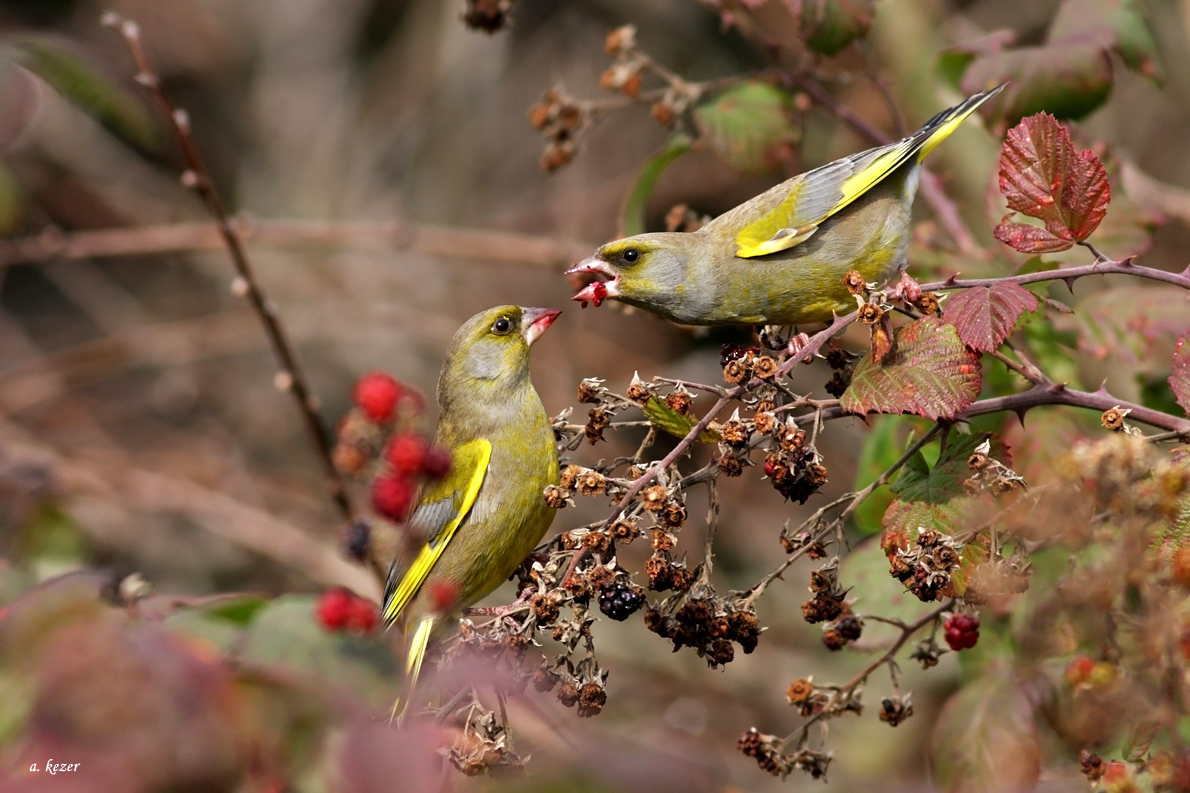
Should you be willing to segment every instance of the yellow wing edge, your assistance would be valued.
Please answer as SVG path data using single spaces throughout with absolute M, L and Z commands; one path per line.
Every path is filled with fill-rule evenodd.
M 985 102 L 1000 92 L 1008 84 L 1004 83 L 989 90 L 972 95 L 955 107 L 943 111 L 925 124 L 918 132 L 895 145 L 845 181 L 841 187 L 842 198 L 828 213 L 819 219 L 820 223 L 845 208 L 902 165 L 917 151 L 919 163 L 938 145 L 956 130 L 959 125 Z M 737 258 L 752 258 L 792 248 L 809 238 L 817 226 L 808 226 L 809 232 L 804 229 L 794 229 L 785 235 L 756 243 L 751 242 L 748 232 L 764 219 L 745 227 L 737 236 Z
M 442 530 L 424 546 L 393 592 L 384 609 L 385 625 L 391 625 L 416 594 L 450 542 L 455 532 L 472 507 L 485 478 L 492 451 L 491 443 L 483 438 L 460 445 L 454 455 L 456 460 L 465 459 L 474 455 L 476 459 L 473 471 L 456 514 Z

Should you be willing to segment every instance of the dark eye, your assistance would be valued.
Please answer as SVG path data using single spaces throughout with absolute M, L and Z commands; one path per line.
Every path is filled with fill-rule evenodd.
M 622 253 L 622 258 L 625 262 L 630 264 L 636 262 L 639 258 L 640 254 L 638 250 L 633 248 L 629 248 Z
M 511 329 L 511 321 L 506 317 L 500 317 L 494 324 L 492 327 L 493 332 L 500 334 L 505 334 Z

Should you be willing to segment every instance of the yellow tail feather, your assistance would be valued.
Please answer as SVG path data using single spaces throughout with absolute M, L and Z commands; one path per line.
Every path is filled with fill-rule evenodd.
M 420 620 L 412 636 L 406 660 L 406 675 L 407 685 L 402 704 L 402 697 L 398 697 L 394 702 L 390 714 L 390 721 L 402 722 L 415 695 L 415 691 L 432 632 L 438 618 L 433 616 L 427 616 Z

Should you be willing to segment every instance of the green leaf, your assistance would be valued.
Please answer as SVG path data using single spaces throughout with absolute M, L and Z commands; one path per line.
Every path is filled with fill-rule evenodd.
M 699 419 L 681 414 L 671 408 L 655 396 L 650 395 L 648 402 L 641 408 L 645 416 L 653 426 L 677 438 L 685 438 L 699 421 Z M 699 433 L 699 441 L 706 443 L 714 443 L 719 441 L 719 433 L 712 429 L 708 428 Z
M 808 48 L 815 52 L 832 57 L 857 39 L 866 36 L 871 25 L 874 10 L 872 0 L 787 0 L 790 9 L 799 22 L 802 37 Z
M 754 80 L 741 83 L 718 94 L 710 101 L 697 106 L 693 113 L 696 124 L 710 148 L 736 170 L 746 173 L 757 173 L 771 169 L 780 162 L 788 147 L 798 140 L 798 132 L 791 119 L 792 101 L 787 92 L 768 83 Z
M 944 793 L 999 793 L 1003 791 L 1026 791 L 1034 788 L 1040 775 L 1041 751 L 1031 703 L 1019 686 L 1011 681 L 988 676 L 962 688 L 945 705 L 934 727 L 931 754 L 935 782 Z
M 1096 109 L 1107 99 L 1112 87 L 1111 60 L 1101 48 L 1090 42 L 1072 42 L 991 52 L 975 57 L 965 72 L 961 84 L 961 89 L 970 94 L 1001 82 L 1010 83 L 991 103 L 995 115 L 1010 125 L 1026 116 L 1046 110 L 1060 119 L 1080 119 Z
M 19 223 L 25 204 L 25 196 L 12 171 L 0 162 L 0 236 L 10 231 Z
M 918 418 L 906 416 L 885 416 L 876 419 L 873 430 L 868 434 L 860 451 L 854 487 L 856 491 L 862 490 L 886 471 L 904 452 L 907 444 L 911 444 L 921 433 L 924 421 Z M 875 534 L 881 530 L 882 518 L 893 498 L 892 490 L 887 484 L 876 489 L 868 498 L 863 501 L 853 514 L 854 523 L 864 534 Z M 908 466 L 918 464 L 927 465 L 920 452 L 904 464 Z
M 14 44 L 14 60 L 47 83 L 69 101 L 94 118 L 123 140 L 144 151 L 156 151 L 162 142 L 162 128 L 147 103 L 104 74 L 101 69 L 68 49 L 64 44 L 46 39 L 25 39 Z
M 856 365 L 851 384 L 841 398 L 841 406 L 847 411 L 857 413 L 913 413 L 933 419 L 951 418 L 978 398 L 980 387 L 980 366 L 978 358 L 968 350 L 959 337 L 953 325 L 945 324 L 938 318 L 927 316 L 897 330 L 895 350 L 877 364 L 869 353 Z
M 1060 6 L 1049 30 L 1048 39 L 1052 41 L 1067 41 L 1074 40 L 1093 41 L 1117 54 L 1128 68 L 1147 77 L 1159 86 L 1164 82 L 1164 73 L 1158 58 L 1157 47 L 1151 30 L 1137 0 L 1066 0 Z
M 679 133 L 672 138 L 664 148 L 646 161 L 625 201 L 621 214 L 620 237 L 634 236 L 647 231 L 647 213 L 648 203 L 661 173 L 678 158 L 692 149 L 692 142 L 688 136 Z
M 960 435 L 952 432 L 945 450 L 931 469 L 923 470 L 920 466 L 906 467 L 892 488 L 901 500 L 941 503 L 966 494 L 962 482 L 972 475 L 967 461 L 976 448 L 986 440 L 990 439 L 991 445 L 989 456 L 1012 468 L 1011 454 L 999 437 L 980 434 Z

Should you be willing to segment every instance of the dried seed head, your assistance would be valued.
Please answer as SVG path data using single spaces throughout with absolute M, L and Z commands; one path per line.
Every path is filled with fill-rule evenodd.
M 575 147 L 570 139 L 548 143 L 540 160 L 540 167 L 549 174 L 569 164 L 573 159 L 575 154 Z
M 734 658 L 734 648 L 731 642 L 724 639 L 716 639 L 710 643 L 707 649 L 707 658 L 712 667 L 729 664 Z
M 828 472 L 827 468 L 819 463 L 811 463 L 805 467 L 804 477 L 807 483 L 812 487 L 817 488 L 828 481 Z
M 692 402 L 690 394 L 682 389 L 671 393 L 665 398 L 665 403 L 669 408 L 682 415 L 690 415 L 692 406 Z
M 640 535 L 640 531 L 633 522 L 625 519 L 619 519 L 609 528 L 609 532 L 616 542 L 626 545 L 632 542 L 636 537 Z
M 759 408 L 754 417 L 754 424 L 756 432 L 766 436 L 770 434 L 777 428 L 777 421 L 773 413 L 766 411 L 760 411 Z
M 676 537 L 672 534 L 660 528 L 655 527 L 650 530 L 651 545 L 654 551 L 657 552 L 669 550 L 673 548 L 676 542 Z
M 841 636 L 836 630 L 827 630 L 822 635 L 822 641 L 825 647 L 832 652 L 840 650 L 848 643 L 846 639 Z
M 599 714 L 607 699 L 606 693 L 602 686 L 594 682 L 590 682 L 583 686 L 579 693 L 577 715 L 585 718 L 594 716 Z
M 1117 406 L 1103 412 L 1101 416 L 1101 422 L 1104 427 L 1113 431 L 1118 431 L 1124 428 L 1125 424 L 1125 418 L 1130 411 L 1128 410 L 1122 410 Z
M 867 284 L 863 274 L 856 270 L 852 269 L 845 273 L 842 282 L 850 294 L 855 295 L 864 295 L 867 291 Z
M 585 436 L 589 444 L 593 445 L 598 442 L 604 440 L 602 431 L 610 425 L 610 417 L 607 411 L 600 407 L 594 407 L 589 412 L 589 419 L 584 429 Z
M 623 53 L 631 50 L 635 48 L 636 27 L 632 25 L 625 25 L 610 31 L 607 35 L 605 41 L 605 49 L 608 54 L 614 55 Z
M 779 367 L 778 362 L 770 356 L 764 355 L 756 358 L 753 362 L 753 371 L 756 377 L 765 380 L 771 379 L 777 374 Z
M 858 318 L 861 323 L 869 325 L 873 325 L 879 322 L 884 316 L 884 311 L 877 303 L 867 302 L 858 308 Z
M 577 488 L 579 493 L 585 496 L 589 496 L 601 494 L 606 491 L 606 479 L 604 475 L 594 470 L 587 470 L 578 477 L 577 482 Z
M 913 707 L 907 694 L 903 697 L 887 698 L 882 700 L 879 719 L 894 728 L 913 715 Z
M 579 700 L 580 693 L 578 687 L 573 680 L 567 680 L 561 686 L 558 693 L 558 699 L 565 707 L 573 707 Z
M 577 400 L 581 403 L 598 403 L 601 401 L 599 381 L 587 378 L 581 381 L 578 387 Z
M 656 101 L 651 107 L 650 112 L 651 116 L 659 125 L 668 126 L 672 123 L 676 115 L 674 106 L 664 99 Z
M 724 454 L 717 460 L 717 467 L 722 474 L 729 477 L 737 477 L 741 475 L 743 469 L 743 465 L 739 457 L 731 454 Z
M 678 530 L 683 526 L 687 518 L 687 511 L 683 504 L 676 501 L 670 501 L 665 506 L 659 516 L 661 525 L 670 530 Z
M 558 617 L 560 612 L 558 603 L 556 599 L 548 595 L 538 594 L 533 597 L 530 601 L 530 609 L 542 626 L 547 626 L 553 623 Z
M 922 294 L 918 300 L 913 301 L 913 305 L 926 315 L 936 315 L 940 314 L 940 302 L 937 295 L 931 292 L 927 292 Z
M 640 378 L 638 373 L 634 373 L 633 379 L 626 391 L 626 396 L 632 401 L 638 404 L 643 404 L 647 402 L 650 395 L 649 390 Z
M 750 372 L 750 367 L 741 360 L 731 360 L 724 366 L 723 375 L 725 381 L 730 384 L 738 384 L 748 379 Z
M 340 442 L 335 445 L 332 456 L 335 468 L 340 472 L 349 476 L 359 472 L 369 463 L 370 457 L 359 446 L 353 443 Z
M 800 705 L 808 702 L 814 693 L 814 687 L 811 678 L 799 678 L 790 683 L 787 689 L 786 695 L 789 702 L 794 705 Z
M 665 488 L 660 485 L 654 485 L 645 489 L 641 495 L 644 509 L 651 512 L 659 512 L 664 509 L 667 499 L 667 494 Z
M 990 462 L 990 458 L 986 453 L 976 452 L 970 455 L 967 462 L 969 469 L 977 471 L 982 470 L 988 466 Z
M 676 592 L 685 592 L 689 590 L 693 584 L 695 579 L 695 575 L 693 571 L 681 564 L 672 564 L 670 570 L 672 581 L 672 589 Z
M 991 482 L 991 489 L 994 495 L 1004 495 L 1015 490 L 1019 487 L 1019 481 L 1011 477 L 1003 476 L 998 476 Z
M 673 572 L 671 563 L 665 558 L 660 556 L 654 556 L 645 561 L 645 571 L 650 580 L 650 588 L 655 591 L 664 591 L 673 587 Z
M 543 102 L 539 102 L 531 106 L 527 114 L 529 122 L 535 129 L 540 130 L 544 129 L 551 120 L 554 113 L 554 105 Z
M 804 446 L 806 435 L 804 431 L 792 425 L 786 425 L 779 431 L 778 438 L 781 449 L 787 452 L 793 452 L 799 450 Z
M 543 693 L 549 692 L 556 686 L 560 679 L 559 675 L 551 670 L 544 668 L 537 668 L 531 676 L 530 681 L 536 691 Z
M 599 565 L 590 571 L 587 576 L 588 582 L 592 590 L 600 591 L 609 587 L 615 582 L 615 574 L 612 569 L 605 565 Z
M 555 509 L 562 509 L 568 505 L 566 491 L 556 486 L 548 486 L 545 490 L 544 495 L 544 499 L 547 505 Z
M 596 530 L 588 532 L 583 539 L 584 545 L 591 548 L 596 551 L 606 553 L 610 548 L 610 538 L 606 532 Z
M 746 425 L 737 418 L 733 418 L 721 426 L 720 431 L 720 439 L 726 444 L 733 447 L 738 448 L 745 446 L 749 439 L 750 433 Z
M 568 490 L 574 488 L 579 478 L 583 472 L 583 468 L 577 465 L 570 464 L 561 472 L 559 486 Z

